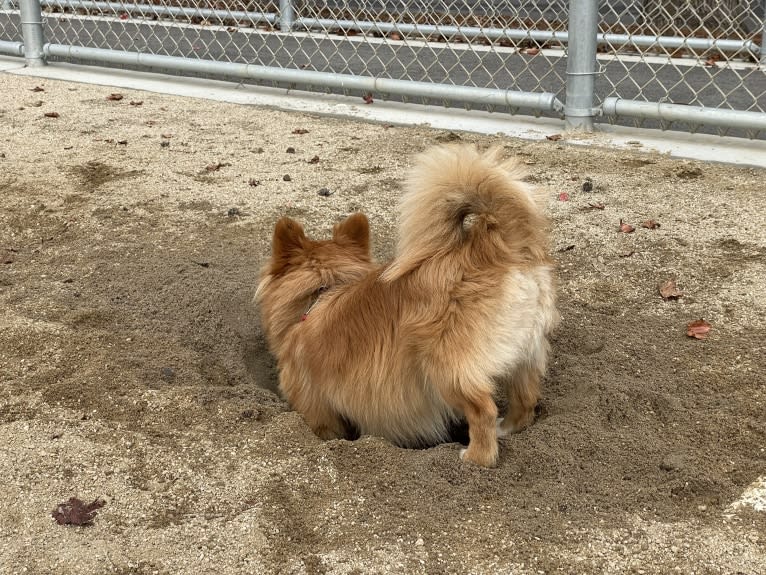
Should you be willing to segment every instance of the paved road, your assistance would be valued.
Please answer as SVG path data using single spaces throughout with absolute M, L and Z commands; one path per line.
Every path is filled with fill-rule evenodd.
M 556 93 L 563 101 L 566 63 L 564 58 L 480 50 L 454 50 L 442 44 L 433 43 L 427 46 L 373 43 L 323 37 L 285 36 L 265 32 L 154 25 L 137 20 L 117 21 L 47 18 L 46 39 L 53 43 L 81 45 L 223 61 L 255 63 L 263 65 L 359 75 L 406 79 L 527 91 L 544 91 Z M 752 66 L 742 70 L 720 67 L 683 66 L 617 61 L 602 64 L 602 73 L 597 77 L 596 91 L 599 100 L 608 96 L 766 112 L 766 74 Z M 18 21 L 0 14 L 0 39 L 18 39 Z

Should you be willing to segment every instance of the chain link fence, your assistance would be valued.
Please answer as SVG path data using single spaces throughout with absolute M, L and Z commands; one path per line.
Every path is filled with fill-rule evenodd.
M 0 54 L 19 56 L 23 56 L 22 43 L 22 36 L 20 20 L 20 13 L 18 7 L 10 0 L 0 0 Z
M 570 126 L 589 128 L 593 120 L 707 131 L 762 138 L 766 132 L 766 57 L 763 49 L 766 0 L 571 0 L 372 0 L 332 0 L 323 4 L 301 0 L 149 0 L 134 3 L 87 0 L 0 0 L 0 52 L 21 54 L 18 2 L 24 13 L 42 9 L 43 23 L 38 60 L 85 62 L 353 94 L 475 108 L 566 117 Z M 26 40 L 26 59 L 35 61 L 34 47 Z

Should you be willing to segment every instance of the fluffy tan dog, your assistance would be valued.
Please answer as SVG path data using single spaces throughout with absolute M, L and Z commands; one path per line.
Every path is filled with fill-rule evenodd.
M 281 392 L 320 438 L 346 437 L 350 422 L 363 434 L 377 435 L 403 446 L 432 444 L 448 439 L 448 427 L 462 416 L 468 421 L 470 442 L 460 457 L 483 466 L 495 466 L 498 455 L 497 434 L 520 431 L 532 422 L 549 351 L 548 335 L 558 321 L 552 263 L 547 253 L 547 221 L 537 195 L 520 180 L 523 174 L 515 160 L 501 161 L 499 149 L 482 153 L 472 146 L 437 146 L 420 155 L 409 177 L 401 205 L 400 235 L 395 259 L 382 266 L 371 263 L 367 217 L 356 213 L 335 226 L 332 241 L 309 240 L 299 223 L 284 217 L 278 222 L 274 233 L 272 258 L 263 271 L 256 295 L 270 347 L 278 360 Z M 494 394 L 501 389 L 507 396 L 509 412 L 498 426 Z

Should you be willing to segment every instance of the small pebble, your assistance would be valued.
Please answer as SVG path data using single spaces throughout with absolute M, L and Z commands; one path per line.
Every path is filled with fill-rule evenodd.
M 175 373 L 173 369 L 169 367 L 163 367 L 161 370 L 161 377 L 164 381 L 168 382 L 172 381 L 175 377 Z
M 289 182 L 290 180 L 291 182 L 291 176 L 289 174 L 285 174 L 283 177 L 283 181 Z
M 329 197 L 333 192 L 327 188 L 322 187 L 324 188 L 319 189 L 318 194 L 319 195 L 325 197 Z
M 295 148 L 293 147 L 289 147 L 286 149 L 286 153 L 293 154 L 295 153 Z

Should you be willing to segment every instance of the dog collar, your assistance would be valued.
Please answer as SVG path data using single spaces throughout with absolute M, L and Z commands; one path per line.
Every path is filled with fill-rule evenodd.
M 301 321 L 305 321 L 308 315 L 312 310 L 319 300 L 321 296 L 328 288 L 324 285 L 312 293 L 311 298 L 309 305 L 306 310 L 301 317 Z

